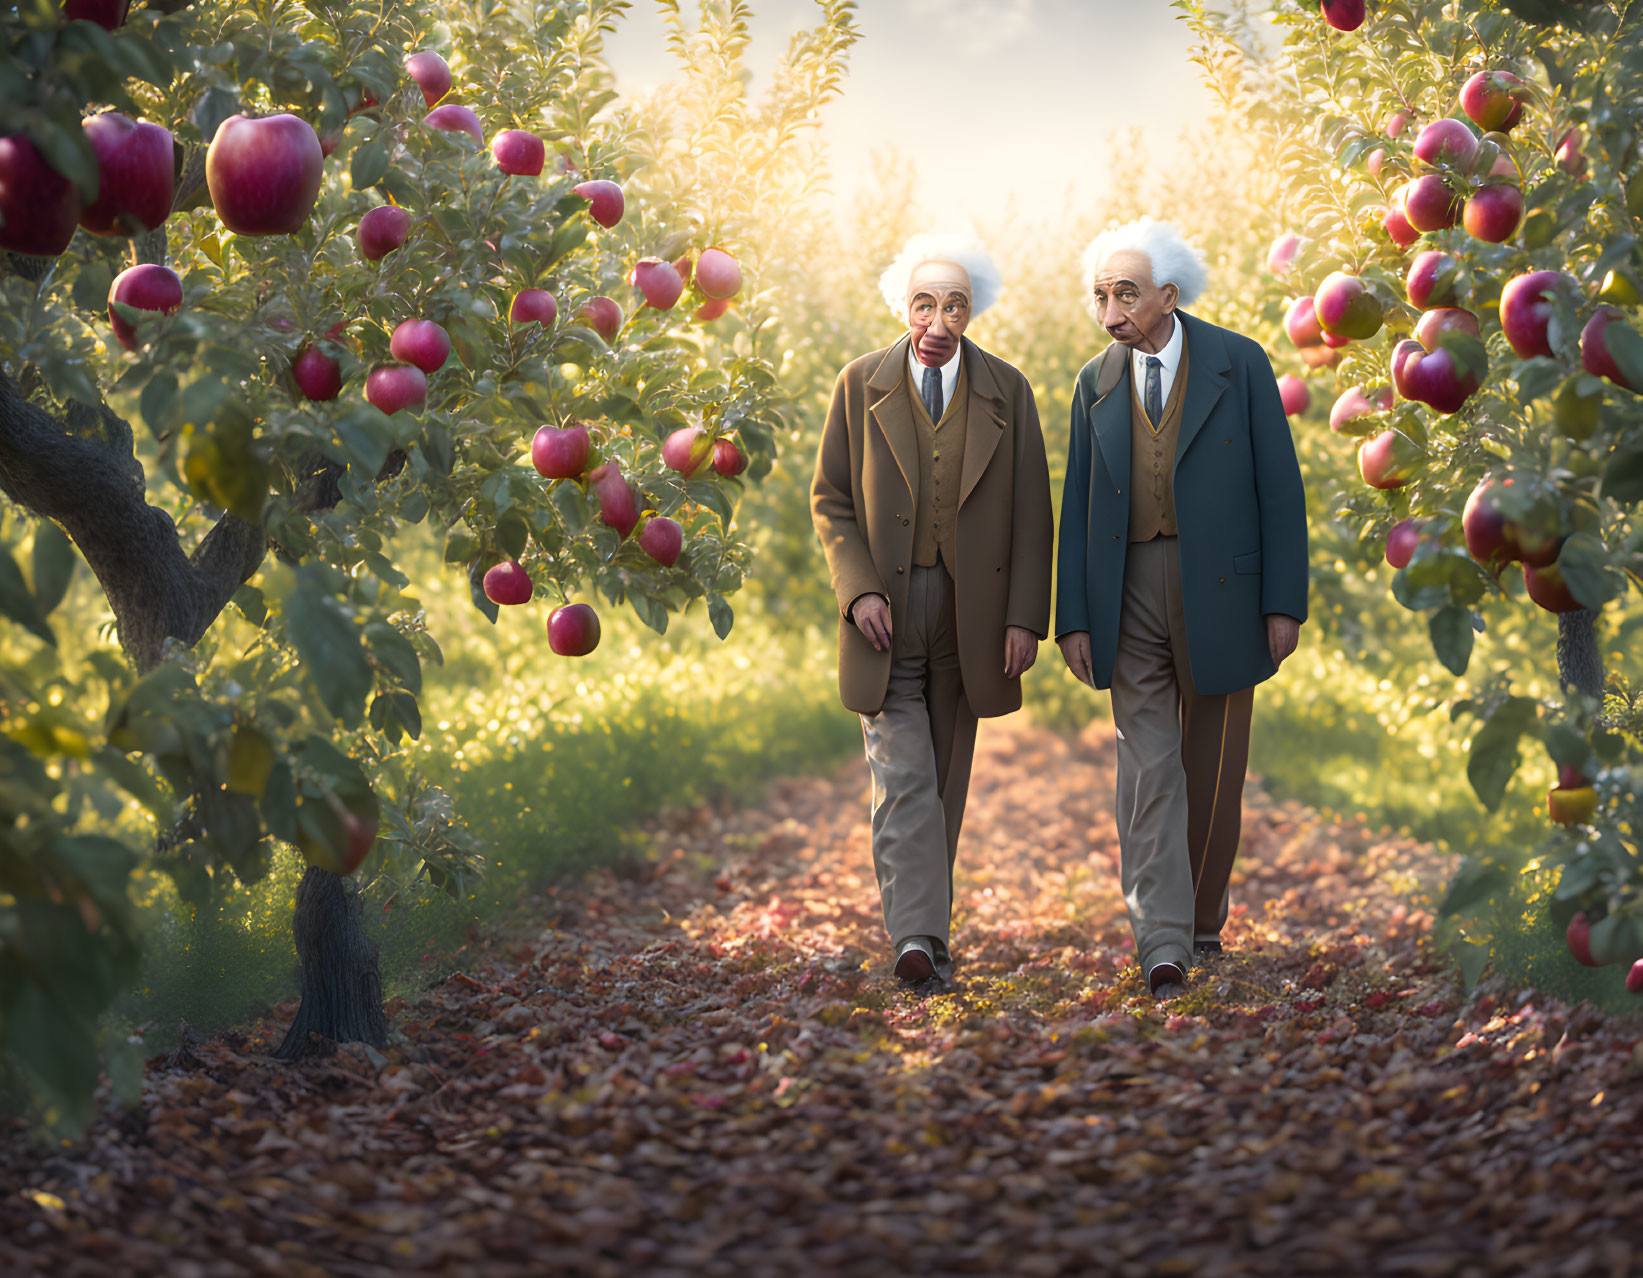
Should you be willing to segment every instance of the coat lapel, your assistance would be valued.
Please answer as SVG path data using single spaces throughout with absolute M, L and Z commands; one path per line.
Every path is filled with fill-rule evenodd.
M 899 392 L 906 374 L 910 336 L 905 336 L 890 348 L 867 383 L 869 394 L 869 413 L 885 437 L 911 495 L 916 499 L 919 466 L 917 441 L 911 409 L 906 395 Z
M 992 373 L 989 358 L 969 339 L 963 337 L 961 358 L 965 359 L 965 369 L 969 387 L 965 448 L 962 466 L 959 503 L 961 507 L 979 481 L 998 446 L 1004 430 L 1002 411 L 1003 396 Z
M 1114 341 L 1103 354 L 1094 390 L 1095 400 L 1088 413 L 1091 425 L 1109 472 L 1120 485 L 1127 483 L 1131 466 L 1131 416 L 1129 395 L 1114 393 L 1119 387 L 1128 387 L 1129 348 Z
M 1221 374 L 1231 367 L 1223 340 L 1214 328 L 1178 310 L 1188 348 L 1188 374 L 1175 461 L 1177 465 L 1215 406 L 1228 382 Z

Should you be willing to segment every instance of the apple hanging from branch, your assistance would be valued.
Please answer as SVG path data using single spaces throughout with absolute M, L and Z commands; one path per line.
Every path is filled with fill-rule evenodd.
M 545 161 L 545 145 L 540 137 L 525 130 L 507 129 L 498 132 L 492 141 L 491 148 L 494 162 L 502 173 L 519 176 L 537 176 L 541 174 Z
M 510 304 L 509 319 L 512 323 L 539 323 L 546 327 L 552 326 L 557 319 L 557 303 L 552 293 L 542 289 L 528 288 L 516 293 Z
M 517 606 L 528 602 L 533 594 L 533 584 L 527 572 L 517 561 L 509 560 L 492 566 L 484 575 L 482 583 L 485 595 L 492 602 L 502 606 Z
M 451 352 L 451 342 L 445 329 L 436 322 L 422 319 L 412 319 L 401 322 L 395 329 L 390 339 L 390 353 L 394 359 L 414 365 L 425 374 L 431 374 L 443 366 Z
M 638 537 L 638 543 L 643 551 L 659 564 L 670 568 L 677 560 L 682 550 L 683 539 L 681 526 L 675 521 L 665 516 L 655 516 L 646 522 Z
M 447 103 L 436 107 L 424 117 L 424 125 L 443 132 L 463 134 L 469 137 L 476 147 L 482 148 L 485 144 L 483 127 L 476 114 L 468 107 L 456 104 Z
M 556 655 L 578 657 L 588 655 L 597 648 L 601 635 L 600 623 L 597 614 L 590 605 L 578 603 L 561 606 L 550 613 L 548 624 L 549 646 Z
M 96 156 L 99 176 L 98 200 L 82 209 L 80 225 L 92 234 L 132 234 L 157 228 L 169 217 L 173 201 L 175 161 L 173 136 L 169 130 L 147 121 L 137 122 L 116 111 L 107 111 L 81 121 L 85 136 Z
M 56 257 L 68 247 L 82 212 L 82 202 L 74 184 L 54 171 L 27 135 L 18 134 L 0 139 L 0 248 L 19 254 Z
M 371 370 L 367 377 L 365 392 L 366 400 L 383 412 L 390 415 L 408 408 L 420 409 L 426 401 L 426 376 L 420 368 L 408 364 L 394 363 L 381 365 Z
M 221 123 L 208 148 L 205 167 L 209 197 L 220 221 L 236 235 L 254 236 L 296 233 L 305 224 L 315 204 L 323 175 L 324 159 L 317 135 L 307 121 L 287 113 L 252 119 L 237 113 Z
M 589 215 L 599 224 L 607 228 L 613 227 L 620 222 L 624 211 L 624 199 L 622 188 L 615 182 L 603 179 L 594 179 L 580 184 L 572 188 L 573 193 L 589 201 Z
M 155 264 L 141 264 L 122 271 L 112 282 L 108 296 L 108 314 L 114 337 L 127 351 L 137 349 L 137 333 L 134 325 L 118 313 L 115 307 L 116 302 L 142 310 L 172 314 L 182 305 L 183 291 L 179 277 L 170 268 Z
M 451 90 L 453 80 L 449 66 L 445 59 L 436 52 L 425 50 L 408 55 L 404 60 L 405 68 L 422 93 L 426 106 L 431 109 Z
M 588 428 L 580 423 L 564 427 L 545 425 L 537 430 L 532 440 L 531 455 L 533 466 L 543 477 L 551 479 L 565 479 L 580 476 L 586 468 L 591 452 L 591 442 Z

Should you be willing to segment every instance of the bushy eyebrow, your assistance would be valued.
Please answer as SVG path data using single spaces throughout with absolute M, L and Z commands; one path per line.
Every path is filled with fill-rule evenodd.
M 1125 285 L 1138 290 L 1140 286 L 1133 281 L 1126 279 L 1121 279 L 1114 282 L 1112 287 L 1117 287 Z M 1102 291 L 1106 286 L 1098 282 L 1094 286 L 1094 291 Z

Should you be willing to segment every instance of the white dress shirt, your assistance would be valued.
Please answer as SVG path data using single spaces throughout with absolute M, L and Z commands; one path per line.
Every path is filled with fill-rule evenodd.
M 962 357 L 962 343 L 951 358 L 938 369 L 941 379 L 943 414 L 950 404 L 956 383 Z M 916 396 L 922 394 L 923 373 L 926 366 L 920 362 L 911 342 L 909 342 L 909 361 L 913 392 Z
M 1178 316 L 1172 316 L 1173 328 L 1171 335 L 1162 349 L 1155 353 L 1160 362 L 1161 405 L 1168 404 L 1184 347 L 1183 326 Z M 1148 353 L 1132 348 L 1132 374 L 1138 397 L 1144 405 Z

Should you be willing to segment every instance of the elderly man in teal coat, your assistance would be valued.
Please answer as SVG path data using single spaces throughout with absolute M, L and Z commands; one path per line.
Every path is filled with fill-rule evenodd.
M 1258 343 L 1179 310 L 1197 298 L 1207 278 L 1202 261 L 1170 224 L 1145 218 L 1098 235 L 1083 259 L 1090 304 L 1114 342 L 1079 373 L 1073 400 L 1059 543 L 1056 637 L 1072 673 L 1096 688 L 1110 688 L 1117 741 L 1117 811 L 1122 883 L 1142 970 L 1156 998 L 1176 997 L 1195 958 L 1219 952 L 1240 828 L 1253 691 L 1294 649 L 1307 612 L 1308 567 L 1305 498 L 1296 455 L 1270 361 Z

